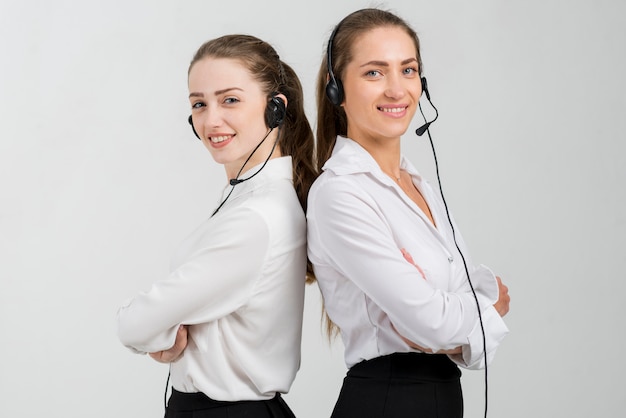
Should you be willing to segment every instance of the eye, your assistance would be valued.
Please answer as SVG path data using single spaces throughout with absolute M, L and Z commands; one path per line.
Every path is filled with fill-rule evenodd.
M 417 68 L 413 67 L 408 67 L 404 69 L 403 72 L 404 75 L 414 75 L 418 73 L 418 72 Z
M 380 71 L 376 70 L 370 70 L 365 73 L 365 75 L 366 77 L 373 78 L 377 77 L 381 75 Z
M 192 103 L 192 109 L 197 109 L 203 107 L 204 107 L 207 105 L 203 102 L 200 101 Z
M 240 102 L 240 100 L 234 97 L 226 97 L 223 102 L 225 104 L 235 104 L 239 102 Z

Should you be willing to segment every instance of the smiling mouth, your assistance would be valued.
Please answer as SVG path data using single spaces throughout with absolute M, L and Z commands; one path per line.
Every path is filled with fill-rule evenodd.
M 383 112 L 388 113 L 399 113 L 405 111 L 407 108 L 407 106 L 403 106 L 405 107 L 386 108 L 380 107 L 378 109 Z
M 213 143 L 221 143 L 233 137 L 235 135 L 227 135 L 223 136 L 209 137 L 209 140 Z

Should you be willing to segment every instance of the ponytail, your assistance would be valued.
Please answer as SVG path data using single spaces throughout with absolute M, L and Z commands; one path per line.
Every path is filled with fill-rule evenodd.
M 300 81 L 292 68 L 281 61 L 285 77 L 284 84 L 279 91 L 287 97 L 288 102 L 286 110 L 286 116 L 279 135 L 279 143 L 282 154 L 292 156 L 293 170 L 293 182 L 302 208 L 306 212 L 308 192 L 317 174 L 313 159 L 315 143 L 313 133 L 304 111 L 303 90 Z

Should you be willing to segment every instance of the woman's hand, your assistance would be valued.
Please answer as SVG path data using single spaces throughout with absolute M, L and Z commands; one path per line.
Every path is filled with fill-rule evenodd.
M 404 341 L 408 345 L 412 348 L 417 349 L 425 353 L 433 354 L 432 349 L 426 348 L 419 345 L 409 340 L 400 334 L 396 331 Z M 462 347 L 460 346 L 452 349 L 446 350 L 440 350 L 434 354 L 444 354 L 448 355 L 457 354 L 462 354 Z M 395 331 L 395 326 L 394 329 Z
M 510 301 L 510 297 L 508 293 L 508 287 L 503 284 L 500 277 L 496 276 L 497 281 L 499 289 L 499 298 L 497 302 L 493 305 L 502 318 L 508 313 L 509 309 Z
M 417 263 L 415 263 L 410 253 L 404 248 L 403 249 L 402 247 L 401 252 L 406 261 L 408 262 L 416 268 L 424 280 L 426 280 L 426 277 L 423 271 Z
M 187 337 L 188 333 L 187 326 L 183 325 L 180 325 L 176 337 L 175 343 L 170 349 L 152 353 L 149 353 L 150 357 L 159 362 L 164 363 L 169 363 L 173 362 L 181 356 L 183 352 L 187 345 Z

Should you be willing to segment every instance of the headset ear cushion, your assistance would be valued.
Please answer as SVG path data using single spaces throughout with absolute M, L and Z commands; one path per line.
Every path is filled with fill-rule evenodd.
M 194 134 L 198 139 L 201 139 L 197 133 L 193 124 L 192 114 L 191 116 L 190 114 L 188 118 L 188 123 L 190 124 Z
M 343 89 L 341 81 L 332 77 L 331 77 L 328 82 L 326 86 L 326 94 L 330 101 L 336 106 L 340 106 L 343 101 Z
M 283 122 L 286 115 L 286 107 L 285 103 L 282 98 L 275 95 L 268 101 L 265 112 L 265 121 L 268 128 L 272 129 L 280 126 Z

